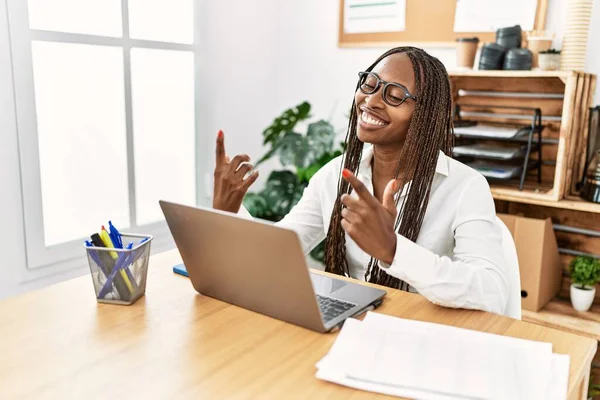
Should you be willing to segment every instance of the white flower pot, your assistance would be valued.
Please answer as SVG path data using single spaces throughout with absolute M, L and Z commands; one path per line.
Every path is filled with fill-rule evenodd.
M 554 54 L 542 53 L 538 55 L 538 65 L 541 70 L 556 70 L 560 69 L 560 62 L 561 58 L 560 54 Z
M 570 295 L 572 304 L 574 309 L 578 311 L 587 311 L 591 306 L 594 300 L 595 296 L 595 287 L 585 287 L 585 289 L 578 288 L 575 284 L 571 284 L 570 289 Z

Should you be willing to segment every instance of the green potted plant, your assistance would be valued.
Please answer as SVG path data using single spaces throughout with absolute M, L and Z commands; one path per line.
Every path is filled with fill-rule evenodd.
M 342 154 L 342 145 L 335 145 L 335 132 L 332 125 L 328 121 L 320 120 L 308 124 L 305 133 L 299 133 L 299 122 L 309 122 L 311 106 L 308 102 L 303 102 L 295 107 L 288 109 L 275 119 L 272 124 L 263 131 L 264 144 L 270 147 L 266 154 L 256 163 L 255 167 L 274 157 L 278 157 L 280 162 L 284 169 L 272 171 L 269 176 L 263 190 L 257 193 L 249 193 L 245 196 L 243 204 L 253 217 L 276 222 L 281 220 L 301 198 L 304 190 L 312 176 L 322 167 L 334 158 Z M 324 241 L 311 252 L 311 257 L 316 260 L 322 262 L 324 258 Z
M 570 289 L 570 295 L 572 304 L 575 310 L 580 311 L 587 311 L 591 306 L 595 297 L 595 285 L 600 282 L 600 261 L 594 257 L 577 256 L 570 265 L 570 270 L 572 283 Z
M 550 50 L 540 51 L 538 55 L 538 62 L 540 70 L 556 70 L 560 69 L 560 51 L 556 49 L 548 49 Z

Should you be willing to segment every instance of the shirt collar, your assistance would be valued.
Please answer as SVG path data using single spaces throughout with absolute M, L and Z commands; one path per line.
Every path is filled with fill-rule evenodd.
M 365 148 L 364 147 L 363 151 L 359 169 L 359 173 L 363 174 L 372 179 L 371 163 L 373 156 L 373 146 L 369 146 Z M 448 158 L 443 151 L 440 150 L 439 153 L 436 168 L 436 173 L 440 174 L 444 176 L 448 176 L 449 172 L 448 165 Z

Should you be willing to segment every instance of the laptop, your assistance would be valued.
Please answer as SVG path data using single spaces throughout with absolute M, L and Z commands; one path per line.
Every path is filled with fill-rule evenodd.
M 386 292 L 380 289 L 310 272 L 307 266 L 298 236 L 294 231 L 261 221 L 242 218 L 234 214 L 200 207 L 196 208 L 160 200 L 160 205 L 195 290 L 200 293 L 228 303 L 319 332 L 327 332 L 341 326 L 345 319 L 375 308 L 381 304 Z

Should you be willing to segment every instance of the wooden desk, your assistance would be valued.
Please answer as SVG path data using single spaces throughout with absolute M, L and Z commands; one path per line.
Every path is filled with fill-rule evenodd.
M 373 394 L 350 389 L 315 379 L 315 363 L 327 352 L 335 339 L 335 334 L 319 334 L 196 294 L 187 279 L 173 274 L 171 267 L 180 261 L 178 253 L 174 250 L 151 258 L 146 296 L 132 306 L 103 305 L 96 302 L 90 277 L 86 276 L 0 302 L 0 398 L 64 399 L 181 398 L 374 398 Z M 552 342 L 554 351 L 571 355 L 569 399 L 584 399 L 591 360 L 596 350 L 597 341 L 568 333 L 481 312 L 445 309 L 431 304 L 419 295 L 390 290 L 379 312 L 412 319 L 429 321 L 522 338 Z

